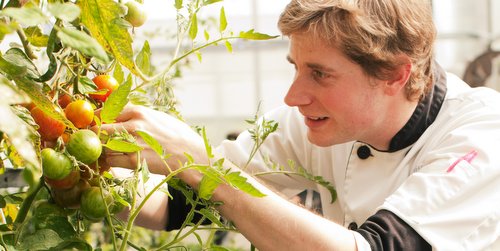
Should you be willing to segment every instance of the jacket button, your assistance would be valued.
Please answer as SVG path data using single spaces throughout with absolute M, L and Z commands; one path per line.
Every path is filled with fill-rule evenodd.
M 358 227 L 356 222 L 352 222 L 348 225 L 348 229 L 351 230 L 356 230 Z
M 366 159 L 374 155 L 372 155 L 369 147 L 365 145 L 361 145 L 357 150 L 357 154 L 360 159 Z

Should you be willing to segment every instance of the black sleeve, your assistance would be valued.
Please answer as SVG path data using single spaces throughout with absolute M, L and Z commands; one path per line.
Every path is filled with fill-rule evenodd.
M 372 251 L 389 251 L 398 250 L 413 251 L 411 250 L 420 251 L 431 251 L 432 247 L 413 229 L 401 219 L 393 213 L 387 210 L 380 210 L 374 215 L 368 218 L 366 222 L 361 225 L 356 231 L 364 237 L 371 246 Z
M 168 206 L 168 223 L 165 230 L 169 231 L 173 230 L 180 229 L 192 207 L 190 203 L 187 203 L 186 199 L 182 192 L 174 189 L 170 189 L 169 192 L 173 198 L 171 200 L 169 197 Z M 202 215 L 196 212 L 193 217 L 192 222 L 197 223 L 202 217 Z M 202 224 L 206 225 L 211 224 L 211 220 L 205 219 Z M 204 206 L 199 204 L 194 208 L 197 210 L 201 209 Z

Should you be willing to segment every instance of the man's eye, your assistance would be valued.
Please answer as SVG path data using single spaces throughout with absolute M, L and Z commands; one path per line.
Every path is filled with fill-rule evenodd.
M 317 70 L 313 70 L 312 75 L 313 73 L 313 77 L 318 78 L 323 78 L 327 76 L 328 75 L 322 72 Z

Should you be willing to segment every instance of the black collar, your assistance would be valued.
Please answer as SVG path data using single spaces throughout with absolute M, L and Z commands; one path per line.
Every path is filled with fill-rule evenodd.
M 392 139 L 389 146 L 389 152 L 394 152 L 405 148 L 416 142 L 429 126 L 433 123 L 437 116 L 444 100 L 447 91 L 446 84 L 446 73 L 436 62 L 433 67 L 433 88 L 421 100 L 417 106 L 411 117 L 405 125 Z

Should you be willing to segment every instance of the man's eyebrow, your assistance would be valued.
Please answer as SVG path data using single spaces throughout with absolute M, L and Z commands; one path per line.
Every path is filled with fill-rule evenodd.
M 306 63 L 307 66 L 312 69 L 320 70 L 326 72 L 334 72 L 336 71 L 332 68 L 327 67 L 323 65 L 315 63 Z
M 319 70 L 325 72 L 327 72 L 332 73 L 336 71 L 332 68 L 327 67 L 323 65 L 315 63 L 306 63 L 307 66 L 312 69 Z M 296 63 L 294 61 L 288 54 L 286 58 L 289 63 L 294 64 Z

